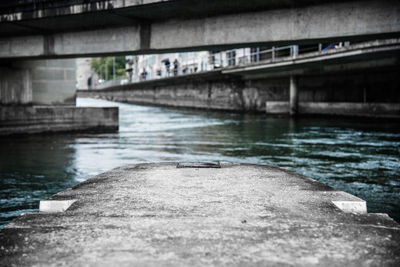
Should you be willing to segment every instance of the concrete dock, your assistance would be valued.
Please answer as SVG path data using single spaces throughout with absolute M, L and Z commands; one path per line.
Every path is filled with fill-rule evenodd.
M 225 163 L 211 164 L 198 164 L 156 163 L 124 166 L 99 175 L 70 189 L 61 192 L 40 203 L 40 212 L 20 216 L 0 232 L 0 266 L 209 266 L 400 266 L 400 225 L 386 215 L 367 213 L 365 202 L 357 197 L 332 188 L 309 178 L 284 169 L 271 166 Z
M 21 135 L 40 133 L 69 132 L 114 132 L 118 131 L 119 125 L 119 111 L 117 107 L 87 107 L 65 106 L 0 106 L 0 136 L 13 135 Z

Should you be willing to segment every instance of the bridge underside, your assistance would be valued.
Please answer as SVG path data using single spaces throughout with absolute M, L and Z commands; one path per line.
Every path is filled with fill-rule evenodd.
M 357 41 L 400 37 L 400 2 L 395 0 L 336 1 L 294 0 L 277 1 L 247 0 L 227 1 L 145 0 L 141 1 L 109 0 L 89 1 L 77 0 L 64 6 L 45 6 L 32 10 L 18 9 L 4 11 L 5 3 L 0 4 L 0 119 L 0 129 L 10 129 L 9 133 L 15 132 L 59 131 L 67 128 L 79 130 L 88 125 L 93 128 L 104 126 L 115 130 L 118 125 L 117 111 L 104 112 L 92 126 L 85 122 L 90 116 L 90 110 L 84 111 L 74 108 L 67 112 L 68 116 L 59 116 L 66 107 L 36 108 L 33 104 L 58 105 L 73 104 L 75 97 L 73 85 L 64 89 L 60 82 L 72 84 L 74 71 L 63 66 L 59 69 L 49 66 L 30 69 L 26 65 L 37 63 L 36 59 L 56 59 L 95 56 L 189 51 L 202 50 L 222 50 L 232 48 L 288 44 L 304 44 L 322 42 Z M 270 113 L 319 113 L 322 109 L 330 114 L 345 111 L 345 115 L 368 115 L 378 117 L 400 117 L 399 102 L 399 54 L 393 51 L 376 53 L 379 57 L 360 56 L 347 62 L 343 58 L 338 61 L 334 59 L 321 62 L 303 62 L 299 59 L 289 66 L 273 67 L 266 65 L 259 68 L 238 68 L 233 70 L 219 71 L 194 77 L 186 77 L 113 89 L 106 91 L 85 93 L 91 96 L 126 102 L 245 111 L 266 111 Z M 62 1 L 40 1 L 44 3 L 59 3 Z M 14 129 L 15 122 L 23 128 Z M 304 103 L 315 103 L 310 106 Z
M 75 13 L 70 11 L 71 15 L 46 16 L 34 19 L 3 17 L 0 23 L 0 59 L 39 58 L 50 58 L 129 54 L 157 53 L 170 51 L 209 50 L 226 49 L 232 47 L 257 46 L 269 44 L 304 43 L 335 40 L 335 41 L 346 40 L 350 41 L 380 38 L 396 37 L 400 35 L 400 5 L 398 1 L 384 0 L 380 1 L 327 1 L 296 1 L 282 1 L 281 5 L 278 1 L 236 1 L 232 4 L 226 4 L 226 11 L 222 1 L 190 1 L 193 6 L 188 5 L 188 1 L 149 1 L 153 4 L 138 5 L 122 8 L 109 8 L 104 10 Z

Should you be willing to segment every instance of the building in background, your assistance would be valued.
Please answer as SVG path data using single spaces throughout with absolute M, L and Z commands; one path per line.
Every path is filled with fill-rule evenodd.
M 263 47 L 241 48 L 228 50 L 173 53 L 145 55 L 125 56 L 125 71 L 123 65 L 118 58 L 119 66 L 118 73 L 118 77 L 115 76 L 115 56 L 113 59 L 114 65 L 113 69 L 107 70 L 107 68 L 111 68 L 110 58 L 97 58 L 97 60 L 106 59 L 96 72 L 92 64 L 94 59 L 90 58 L 85 58 L 77 59 L 77 89 L 98 89 L 134 82 L 164 78 L 175 76 L 215 70 L 221 68 L 228 68 L 236 66 L 256 63 L 262 61 L 273 60 L 284 57 L 295 57 L 300 52 L 308 52 L 324 50 L 343 46 L 341 42 L 337 44 L 317 44 L 305 45 L 300 47 L 296 45 L 277 47 Z M 108 62 L 106 67 L 104 62 Z
M 126 58 L 126 68 L 128 77 L 131 82 L 162 78 L 184 74 L 192 73 L 209 70 L 209 52 L 205 51 L 199 52 L 178 53 L 156 54 L 150 55 L 128 56 Z
M 174 76 L 214 70 L 223 67 L 235 66 L 272 58 L 271 53 L 271 47 L 258 47 L 254 48 L 242 48 L 229 50 L 215 51 L 186 52 L 182 53 L 174 53 L 132 56 L 126 56 L 126 66 L 127 76 L 130 82 L 135 82 L 169 77 Z

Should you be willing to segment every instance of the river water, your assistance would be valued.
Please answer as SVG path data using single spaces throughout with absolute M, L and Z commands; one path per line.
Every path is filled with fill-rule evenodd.
M 40 200 L 100 173 L 122 165 L 143 162 L 176 161 L 225 161 L 275 165 L 293 170 L 327 184 L 337 189 L 345 191 L 367 200 L 368 212 L 385 212 L 400 222 L 400 125 L 393 123 L 359 121 L 355 119 L 304 119 L 274 118 L 261 114 L 240 114 L 221 112 L 214 112 L 131 105 L 91 99 L 78 99 L 78 106 L 118 106 L 120 110 L 120 129 L 119 133 L 97 134 L 72 134 L 38 135 L 0 138 L 0 228 L 22 213 L 37 211 Z

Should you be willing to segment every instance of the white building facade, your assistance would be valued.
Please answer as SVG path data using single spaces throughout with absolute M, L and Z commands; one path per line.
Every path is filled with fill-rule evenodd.
M 131 82 L 135 82 L 169 77 L 174 76 L 209 71 L 219 68 L 233 66 L 244 63 L 252 51 L 250 48 L 241 48 L 232 50 L 212 52 L 207 51 L 178 53 L 156 54 L 150 55 L 128 56 L 126 58 L 126 69 Z

